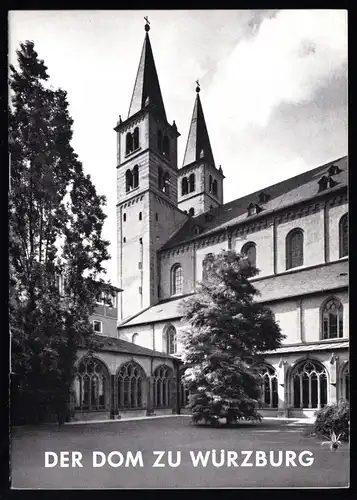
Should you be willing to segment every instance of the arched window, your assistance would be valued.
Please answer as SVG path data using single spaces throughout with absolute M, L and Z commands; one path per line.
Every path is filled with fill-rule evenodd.
M 135 150 L 139 148 L 139 129 L 137 126 L 134 130 L 133 135 L 133 150 Z
M 183 177 L 182 181 L 181 182 L 181 194 L 184 195 L 188 194 L 188 182 L 186 177 Z
M 256 247 L 255 243 L 251 242 L 248 242 L 243 246 L 241 251 L 242 255 L 246 256 L 251 266 L 256 267 Z
M 165 334 L 166 338 L 166 350 L 167 354 L 173 355 L 177 353 L 177 333 L 175 327 L 171 324 L 166 330 Z
M 183 408 L 188 406 L 189 402 L 189 391 L 187 387 L 187 383 L 185 381 L 183 377 L 184 377 L 185 370 L 181 370 L 180 377 L 180 407 Z
M 161 167 L 159 167 L 158 170 L 158 186 L 161 191 L 163 188 L 163 171 Z
M 182 290 L 183 278 L 182 268 L 180 264 L 176 264 L 172 267 L 171 272 L 171 295 L 177 295 L 182 294 Z
M 212 190 L 213 195 L 217 196 L 218 188 L 218 184 L 216 178 L 214 181 L 213 179 Z
M 323 339 L 328 339 L 339 338 L 343 337 L 343 305 L 339 300 L 335 298 L 331 298 L 323 305 L 322 312 L 322 325 Z
M 135 165 L 133 169 L 133 188 L 137 188 L 139 185 L 139 169 L 138 165 Z
M 213 185 L 213 180 L 212 175 L 209 175 L 209 192 L 212 193 Z
M 133 176 L 131 170 L 128 169 L 126 172 L 126 192 L 129 192 L 133 187 Z
M 348 215 L 346 212 L 341 218 L 339 222 L 339 254 L 340 258 L 347 256 L 348 256 L 349 252 L 348 245 Z
M 195 174 L 193 173 L 191 173 L 189 177 L 189 192 L 194 192 L 195 190 Z
M 161 130 L 158 130 L 157 135 L 157 147 L 160 152 L 162 151 L 162 134 Z
M 165 172 L 163 178 L 163 192 L 168 195 L 169 195 L 170 191 L 170 176 L 168 172 Z
M 119 369 L 117 376 L 118 398 L 118 407 L 122 409 L 129 408 L 139 408 L 143 406 L 143 399 L 145 374 L 141 366 L 133 361 L 126 363 Z
M 195 212 L 193 207 L 192 206 L 189 210 L 188 214 L 190 215 L 188 216 L 194 216 Z
M 131 133 L 129 131 L 126 135 L 126 154 L 129 154 L 133 149 L 133 138 Z
M 298 364 L 292 375 L 293 382 L 294 404 L 294 408 L 320 408 L 327 404 L 327 377 L 326 370 L 322 364 L 316 361 L 306 360 Z
M 294 229 L 287 234 L 286 241 L 286 269 L 294 268 L 303 265 L 303 246 L 304 240 L 303 231 L 300 229 Z
M 170 142 L 168 136 L 164 136 L 163 141 L 163 155 L 167 157 L 171 156 L 170 155 Z
M 262 365 L 264 366 L 259 367 L 259 373 L 262 379 L 262 401 L 265 407 L 274 408 L 278 408 L 278 380 L 276 372 L 272 367 L 267 365 Z
M 105 365 L 98 359 L 90 357 L 86 357 L 81 360 L 76 368 L 76 372 L 74 381 L 74 385 L 76 402 L 76 409 L 92 411 L 109 408 L 109 374 Z
M 153 380 L 154 378 L 154 407 L 169 407 L 171 403 L 171 395 L 172 373 L 172 369 L 164 365 L 162 365 L 155 369 Z
M 139 336 L 138 333 L 134 333 L 132 336 L 132 342 L 133 344 L 137 344 L 138 336 Z

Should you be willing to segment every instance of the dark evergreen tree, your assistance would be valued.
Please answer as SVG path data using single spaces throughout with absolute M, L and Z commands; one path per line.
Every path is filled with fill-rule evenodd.
M 79 344 L 95 350 L 97 344 L 88 319 L 95 305 L 95 297 L 106 284 L 99 276 L 105 272 L 102 263 L 108 259 L 108 242 L 103 240 L 101 234 L 106 216 L 103 211 L 106 198 L 97 194 L 89 176 L 84 174 L 81 164 L 71 145 L 73 122 L 69 114 L 66 91 L 49 87 L 47 68 L 34 49 L 34 43 L 26 40 L 17 51 L 18 67 L 10 66 L 9 149 L 10 155 L 9 222 L 10 242 L 10 311 L 12 387 L 12 405 L 14 421 L 23 417 L 28 421 L 37 421 L 48 417 L 49 413 L 57 413 L 60 422 L 65 418 L 75 359 Z M 59 279 L 63 280 L 60 288 Z
M 283 337 L 270 309 L 255 301 L 258 292 L 249 279 L 257 274 L 258 270 L 249 263 L 248 259 L 232 251 L 223 251 L 216 255 L 208 254 L 204 260 L 205 278 L 199 285 L 198 293 L 184 301 L 183 310 L 183 320 L 188 326 L 182 334 L 183 350 L 183 360 L 188 366 L 185 375 L 185 382 L 190 393 L 189 402 L 194 422 L 205 421 L 212 424 L 217 424 L 220 418 L 225 417 L 229 424 L 240 419 L 261 420 L 258 412 L 261 389 L 261 380 L 256 368 L 263 360 L 265 351 L 279 348 Z

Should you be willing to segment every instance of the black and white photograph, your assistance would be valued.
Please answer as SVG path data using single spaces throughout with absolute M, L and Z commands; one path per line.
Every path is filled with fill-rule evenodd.
M 8 12 L 8 154 L 10 410 L 10 486 L 11 490 L 196 489 L 339 489 L 350 486 L 349 247 L 348 168 L 348 12 L 342 9 L 224 10 L 12 10 Z

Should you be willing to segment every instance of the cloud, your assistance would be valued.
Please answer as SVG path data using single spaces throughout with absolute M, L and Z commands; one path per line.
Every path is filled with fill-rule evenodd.
M 210 102 L 210 115 L 220 116 L 237 130 L 253 123 L 263 127 L 267 125 L 274 109 L 280 102 L 302 102 L 311 99 L 316 88 L 334 71 L 339 69 L 347 60 L 347 18 L 346 11 L 331 10 L 327 11 L 302 10 L 297 11 L 286 10 L 278 13 L 272 18 L 263 20 L 255 37 L 240 41 L 230 55 L 219 64 L 207 98 Z

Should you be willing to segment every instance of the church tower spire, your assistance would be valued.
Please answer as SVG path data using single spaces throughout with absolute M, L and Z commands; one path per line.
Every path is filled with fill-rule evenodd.
M 119 310 L 119 319 L 124 319 L 156 303 L 160 297 L 161 290 L 157 251 L 187 219 L 187 215 L 178 209 L 178 196 L 177 139 L 180 135 L 174 121 L 171 125 L 167 120 L 148 32 L 150 27 L 146 17 L 145 37 L 129 109 L 128 117 L 123 121 L 119 115 L 119 121 L 114 129 L 117 134 L 117 242 L 118 282 L 122 291 L 120 295 Z
M 196 94 L 196 98 L 189 131 L 183 163 L 183 167 L 203 158 L 213 166 L 215 165 L 207 129 L 199 93 L 200 91 L 200 86 L 197 80 Z
M 215 164 L 202 106 L 200 96 L 200 84 L 196 80 L 196 96 L 182 167 L 179 171 L 179 208 L 192 216 L 196 216 L 217 206 L 223 204 L 223 182 L 224 176 L 221 166 L 217 170 Z
M 150 103 L 155 109 L 157 114 L 166 120 L 166 114 L 163 101 L 155 64 L 149 36 L 150 25 L 146 17 L 146 22 L 145 29 L 146 33 L 144 41 L 139 64 L 132 96 L 129 109 L 128 118 L 129 118 L 139 111 L 143 109 Z

